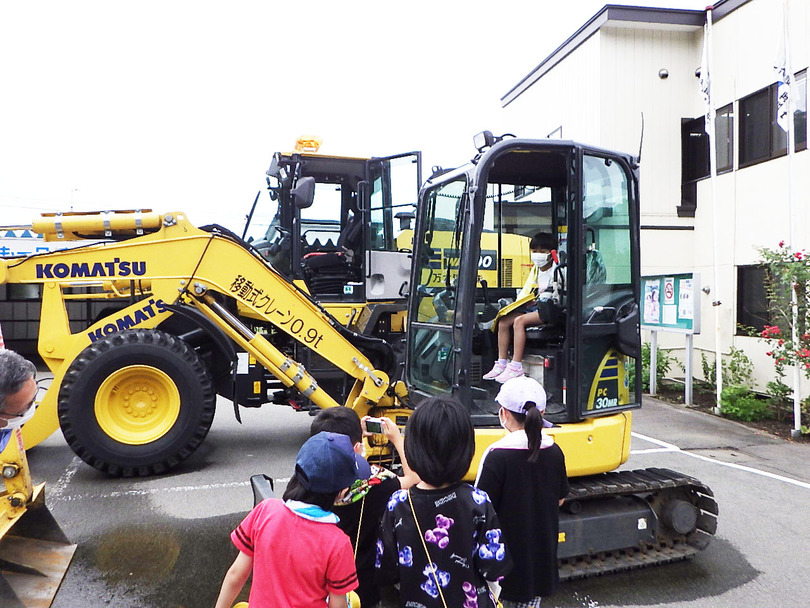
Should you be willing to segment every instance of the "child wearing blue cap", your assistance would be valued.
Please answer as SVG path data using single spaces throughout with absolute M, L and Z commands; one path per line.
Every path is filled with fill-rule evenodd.
M 348 538 L 336 525 L 338 519 L 330 510 L 338 495 L 357 480 L 368 478 L 371 473 L 367 460 L 355 453 L 349 436 L 321 431 L 306 441 L 298 453 L 294 473 L 281 500 L 271 498 L 263 501 L 253 509 L 230 536 L 239 553 L 226 575 L 215 608 L 229 608 L 253 571 L 253 578 L 249 599 L 250 606 L 286 606 L 298 608 L 323 608 L 327 600 L 330 608 L 347 608 L 346 594 L 357 588 L 357 577 L 351 544 Z

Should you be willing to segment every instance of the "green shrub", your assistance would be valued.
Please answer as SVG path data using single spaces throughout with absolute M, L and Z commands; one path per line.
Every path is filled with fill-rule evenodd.
M 756 397 L 747 387 L 736 385 L 732 385 L 723 389 L 721 395 L 721 411 L 722 415 L 732 419 L 744 421 L 756 421 L 766 419 L 770 417 L 769 407 L 767 402 Z
M 777 420 L 782 421 L 788 420 L 793 414 L 792 396 L 793 390 L 783 382 L 784 372 L 777 371 L 777 375 L 776 379 L 768 382 L 766 386 L 766 390 L 768 397 L 768 403 L 775 415 Z
M 656 375 L 657 385 L 660 386 L 662 380 L 670 371 L 673 365 L 679 365 L 676 359 L 670 356 L 666 350 L 658 348 L 656 359 Z M 642 392 L 649 392 L 650 388 L 650 376 L 651 344 L 646 342 L 642 344 L 641 360 L 642 366 Z M 631 378 L 631 383 L 634 381 L 634 368 Z M 634 384 L 631 384 L 631 391 L 634 385 Z
M 735 347 L 731 347 L 728 355 L 723 357 L 722 374 L 723 386 L 743 386 L 750 387 L 753 382 L 753 364 L 749 358 L 745 355 L 744 351 Z M 711 361 L 707 359 L 705 352 L 701 352 L 701 364 L 705 383 L 712 385 L 716 385 L 716 361 L 713 354 Z

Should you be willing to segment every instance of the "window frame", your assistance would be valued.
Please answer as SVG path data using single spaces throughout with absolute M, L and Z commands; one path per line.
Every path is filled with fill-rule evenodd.
M 737 265 L 736 280 L 737 280 L 736 293 L 735 316 L 736 320 L 735 327 L 735 334 L 744 336 L 751 335 L 748 328 L 753 328 L 760 332 L 767 325 L 772 325 L 767 290 L 767 268 L 761 264 L 748 264 L 746 265 Z M 750 309 L 752 300 L 750 296 L 750 287 L 761 287 L 760 303 L 764 308 Z M 760 319 L 762 323 L 750 323 L 756 319 Z M 753 272 L 758 273 L 749 277 L 743 276 Z M 750 310 L 744 310 L 747 306 Z
M 787 154 L 787 135 L 776 122 L 776 103 L 777 87 L 776 82 L 772 84 L 746 96 L 738 99 L 739 117 L 739 165 L 740 169 L 778 158 Z M 748 138 L 746 130 L 747 123 L 745 109 L 745 105 L 749 102 L 753 103 L 755 99 L 763 96 L 767 99 L 768 107 L 768 114 L 766 119 L 758 115 L 751 119 L 762 121 L 761 126 L 758 122 L 754 124 L 761 127 L 767 124 L 767 152 L 750 158 L 745 152 L 745 145 Z M 784 147 L 781 143 L 784 138 Z
M 715 144 L 717 159 L 717 175 L 733 171 L 735 160 L 735 141 L 734 130 L 735 126 L 734 121 L 735 116 L 734 107 L 734 103 L 732 102 L 716 110 L 715 121 Z M 723 134 L 726 138 L 724 148 L 726 146 L 729 160 L 728 164 L 720 165 L 720 152 L 721 140 L 718 136 L 718 130 L 717 125 L 720 123 L 719 118 L 727 115 L 729 122 L 727 133 Z
M 794 112 L 794 136 L 795 134 L 794 149 L 796 153 L 807 149 L 807 137 L 808 133 L 807 124 L 807 70 L 806 68 L 794 74 L 794 96 L 803 100 L 804 104 L 804 108 L 797 108 Z M 801 116 L 804 118 L 803 139 L 800 140 L 798 136 L 800 131 L 799 125 L 797 125 L 797 119 Z M 799 93 L 800 88 L 803 90 Z

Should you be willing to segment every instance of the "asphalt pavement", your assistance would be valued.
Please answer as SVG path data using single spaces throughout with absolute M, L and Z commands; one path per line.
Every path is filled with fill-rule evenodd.
M 237 424 L 229 402 L 220 401 L 213 427 L 202 447 L 177 469 L 164 476 L 140 479 L 111 479 L 77 459 L 58 433 L 28 452 L 34 481 L 47 481 L 47 503 L 69 537 L 80 546 L 54 603 L 54 608 L 78 608 L 107 605 L 123 608 L 192 608 L 213 606 L 222 577 L 236 553 L 227 536 L 253 505 L 248 479 L 254 473 L 266 473 L 277 480 L 277 491 L 282 493 L 298 448 L 307 437 L 311 417 L 282 405 L 242 411 L 243 425 Z M 810 544 L 807 523 L 810 519 L 810 445 L 789 442 L 723 419 L 646 397 L 644 407 L 635 413 L 630 461 L 621 468 L 664 467 L 692 475 L 712 487 L 720 507 L 717 535 L 707 550 L 686 562 L 565 583 L 546 605 L 568 607 L 654 606 L 732 608 L 749 605 L 797 608 L 810 605 L 803 592 L 810 570 L 805 554 Z

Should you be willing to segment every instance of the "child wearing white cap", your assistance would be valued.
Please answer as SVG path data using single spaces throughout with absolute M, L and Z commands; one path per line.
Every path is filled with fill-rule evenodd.
M 501 424 L 509 433 L 490 447 L 482 458 L 475 485 L 488 494 L 500 519 L 504 540 L 513 556 L 514 568 L 501 582 L 500 600 L 505 608 L 535 608 L 543 597 L 551 595 L 558 587 L 557 546 L 559 527 L 559 508 L 569 491 L 564 454 L 551 437 L 543 433 L 546 392 L 535 379 L 523 376 L 506 381 L 496 397 Z

